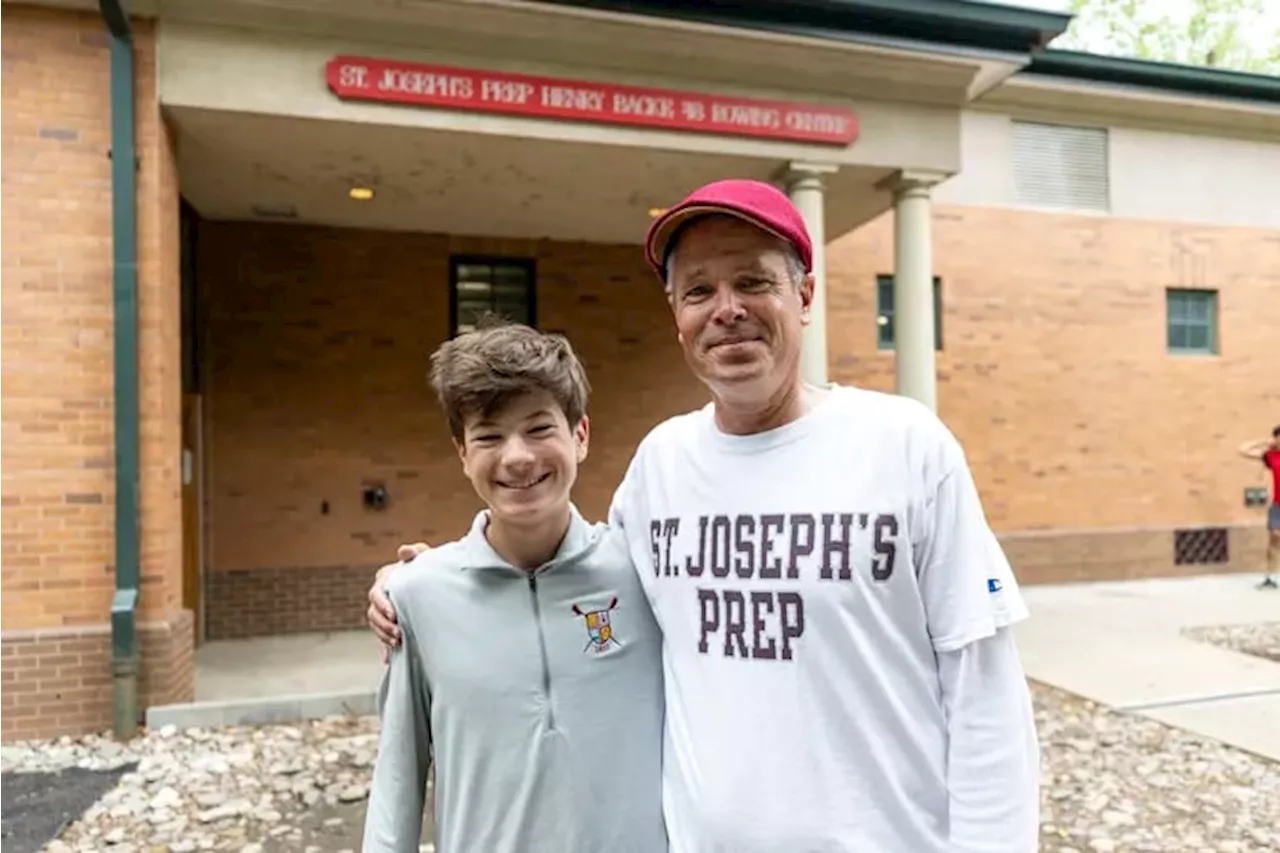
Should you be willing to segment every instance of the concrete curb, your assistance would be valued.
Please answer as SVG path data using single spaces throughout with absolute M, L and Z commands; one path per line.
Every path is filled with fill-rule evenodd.
M 208 728 L 285 723 L 336 716 L 364 716 L 376 714 L 376 690 L 364 691 L 288 695 L 250 699 L 210 701 L 154 706 L 147 709 L 145 723 L 148 729 L 153 730 L 169 725 L 182 729 L 199 727 Z

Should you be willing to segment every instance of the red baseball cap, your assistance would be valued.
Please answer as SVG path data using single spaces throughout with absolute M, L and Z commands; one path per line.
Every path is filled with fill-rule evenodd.
M 785 194 L 769 183 L 744 179 L 728 179 L 709 183 L 695 190 L 679 203 L 655 219 L 648 230 L 645 249 L 646 259 L 661 279 L 664 275 L 663 267 L 673 239 L 682 226 L 698 217 L 713 214 L 724 214 L 741 219 L 791 244 L 795 249 L 806 271 L 812 271 L 812 243 L 801 214 Z

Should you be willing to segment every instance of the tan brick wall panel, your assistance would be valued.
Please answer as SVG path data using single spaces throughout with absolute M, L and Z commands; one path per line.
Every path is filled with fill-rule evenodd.
M 198 267 L 206 324 L 206 416 L 210 574 L 206 588 L 208 637 L 360 626 L 370 571 L 393 557 L 396 544 L 421 539 L 436 542 L 462 534 L 480 505 L 466 480 L 426 380 L 429 354 L 449 334 L 449 253 L 533 257 L 538 265 L 538 319 L 543 328 L 568 332 L 593 381 L 591 454 L 581 471 L 576 498 L 587 515 L 602 518 L 636 443 L 658 420 L 706 401 L 705 393 L 685 369 L 659 289 L 635 248 L 341 230 L 285 225 L 205 222 L 198 239 Z M 391 501 L 384 512 L 365 511 L 360 502 L 365 481 L 385 482 Z
M 1280 325 L 1280 234 L 1267 231 L 980 208 L 942 207 L 934 217 L 935 270 L 942 279 L 944 342 L 938 357 L 940 413 L 965 445 L 993 525 L 1000 531 L 1264 523 L 1258 510 L 1243 507 L 1243 488 L 1266 483 L 1262 467 L 1236 457 L 1235 448 L 1245 439 L 1265 436 L 1280 420 L 1280 382 L 1276 370 L 1276 331 Z M 875 275 L 892 272 L 892 216 L 884 216 L 838 241 L 828 249 L 832 378 L 891 391 L 895 359 L 875 345 Z M 1168 286 L 1219 289 L 1221 356 L 1173 356 L 1166 353 L 1165 290 Z
M 21 707 L 58 731 L 101 729 L 110 725 L 110 696 L 102 696 L 108 648 L 97 637 L 105 631 L 114 587 L 113 302 L 110 155 L 109 47 L 104 25 L 96 12 L 57 11 L 5 4 L 3 15 L 3 390 L 2 576 L 5 670 L 23 671 L 23 654 L 49 655 L 69 632 L 84 632 L 73 653 L 83 660 L 61 679 L 82 678 L 80 686 L 65 688 L 74 699 L 53 716 L 38 703 Z M 170 137 L 159 116 L 151 25 L 134 21 L 138 159 L 139 356 L 141 367 L 141 619 L 154 623 L 179 606 L 181 562 L 179 451 L 177 183 Z M 160 686 L 160 673 L 144 672 L 157 696 L 188 696 L 192 685 L 189 665 L 167 665 L 171 677 L 187 681 Z M 177 621 L 173 642 L 188 650 L 147 656 L 149 661 L 190 656 L 190 622 Z M 34 629 L 47 639 L 15 639 Z

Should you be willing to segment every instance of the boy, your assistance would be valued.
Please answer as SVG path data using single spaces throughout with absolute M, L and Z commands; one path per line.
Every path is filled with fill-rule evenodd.
M 1264 588 L 1276 588 L 1277 584 L 1272 576 L 1280 572 L 1280 425 L 1273 429 L 1271 439 L 1247 442 L 1239 447 L 1239 453 L 1247 458 L 1259 460 L 1270 472 L 1273 480 L 1272 501 L 1268 508 L 1267 526 L 1268 530 L 1268 541 L 1266 555 L 1266 573 L 1260 586 Z
M 660 636 L 622 538 L 603 525 L 584 522 L 569 496 L 588 447 L 587 379 L 567 340 L 520 325 L 486 325 L 443 344 L 432 357 L 431 377 L 466 475 L 488 508 L 478 513 L 467 537 L 417 556 L 418 570 L 399 572 L 386 583 L 405 639 L 393 652 L 380 689 L 381 736 L 366 818 L 363 850 L 370 853 L 418 851 L 428 766 L 435 759 L 438 853 L 566 853 L 605 850 L 615 853 L 667 853 L 667 843 L 660 804 L 663 707 Z

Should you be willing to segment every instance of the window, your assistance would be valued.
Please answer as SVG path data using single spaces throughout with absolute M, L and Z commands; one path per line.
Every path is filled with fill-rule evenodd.
M 1217 292 L 1211 290 L 1167 289 L 1167 347 L 1170 352 L 1182 353 L 1217 354 Z
M 1012 147 L 1015 199 L 1017 203 L 1040 207 L 1104 211 L 1109 209 L 1108 133 L 1106 129 L 1014 121 L 1012 125 Z
M 892 350 L 895 346 L 894 317 L 894 277 L 890 275 L 878 275 L 877 280 L 877 345 L 880 350 Z M 933 277 L 933 297 L 935 321 L 935 350 L 942 350 L 942 322 L 941 283 L 939 277 Z
M 535 269 L 533 261 L 525 259 L 456 257 L 451 260 L 451 291 L 452 335 L 473 331 L 477 322 L 484 314 L 492 312 L 514 322 L 536 325 L 535 300 Z

